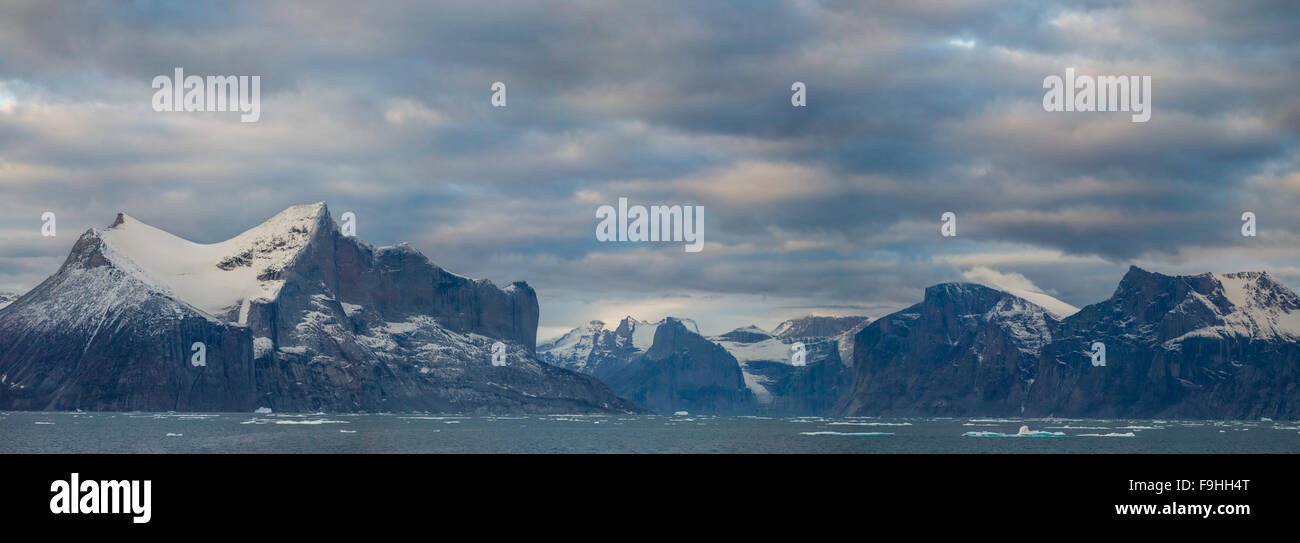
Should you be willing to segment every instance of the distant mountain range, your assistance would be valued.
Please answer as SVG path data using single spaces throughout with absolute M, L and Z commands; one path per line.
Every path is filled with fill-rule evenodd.
M 877 321 L 854 337 L 854 386 L 834 410 L 837 414 L 1062 416 L 1067 417 L 1297 418 L 1300 411 L 1300 298 L 1265 272 L 1168 276 L 1132 267 L 1110 298 L 1058 320 L 1040 307 L 1012 295 L 976 285 L 944 284 L 928 288 L 923 302 Z M 1092 363 L 1093 343 L 1104 344 L 1105 366 Z
M 629 316 L 611 330 L 596 320 L 538 348 L 540 359 L 548 363 L 592 375 L 606 382 L 617 393 L 652 410 L 667 413 L 679 411 L 730 414 L 800 414 L 823 413 L 831 409 L 849 384 L 851 373 L 847 364 L 852 332 L 867 324 L 868 317 L 807 317 L 783 322 L 772 334 L 752 325 L 714 337 L 702 337 L 696 324 L 688 319 L 670 318 L 657 322 L 641 321 Z M 805 349 L 805 366 L 793 366 L 792 345 L 803 342 Z
M 293 207 L 228 241 L 207 245 L 191 243 L 122 214 L 105 230 L 92 229 L 81 235 L 59 271 L 0 311 L 0 410 L 251 411 L 262 406 L 279 411 L 618 412 L 639 410 L 593 378 L 537 362 L 534 352 L 539 303 L 532 288 L 520 281 L 500 290 L 488 281 L 468 279 L 443 270 L 407 245 L 375 248 L 341 233 L 323 203 Z M 503 365 L 493 365 L 493 346 L 499 341 L 506 347 Z M 192 357 L 203 353 L 202 366 Z
M 706 339 L 690 328 L 655 338 L 651 345 L 620 343 L 618 330 L 647 324 L 628 317 L 612 332 L 596 321 L 538 349 L 543 361 L 598 376 L 619 393 L 636 401 L 648 388 L 662 392 L 644 406 L 659 412 L 673 411 L 858 416 L 1024 416 L 1166 418 L 1300 418 L 1300 297 L 1264 272 L 1171 276 L 1131 268 L 1109 300 L 1077 309 L 1045 294 L 966 283 L 944 283 L 927 288 L 922 302 L 879 319 L 811 317 L 782 323 L 772 333 L 750 326 Z M 806 343 L 806 366 L 792 366 L 789 348 L 797 340 Z M 1104 346 L 1104 365 L 1093 365 L 1094 343 Z M 591 361 L 601 368 L 635 368 L 635 372 L 593 372 Z M 695 356 L 708 372 L 686 372 Z M 741 375 L 740 386 L 728 370 L 733 366 Z M 721 395 L 732 399 L 728 404 L 715 401 Z
M 408 246 L 374 247 L 342 234 L 323 203 L 290 208 L 228 241 L 206 245 L 189 242 L 120 213 L 109 227 L 82 233 L 59 271 L 22 296 L 0 294 L 0 410 L 251 411 L 262 406 L 279 411 L 424 411 L 465 413 L 676 412 L 758 415 L 914 416 L 1035 416 L 1129 418 L 1300 418 L 1300 297 L 1264 272 L 1172 276 L 1131 268 L 1108 300 L 1078 309 L 1043 293 L 969 283 L 946 283 L 928 287 L 920 303 L 881 318 L 811 316 L 783 322 L 770 332 L 752 325 L 709 337 L 685 317 L 649 322 L 627 317 L 612 328 L 595 320 L 541 346 L 535 345 L 539 306 L 533 289 L 521 281 L 502 288 L 445 271 Z

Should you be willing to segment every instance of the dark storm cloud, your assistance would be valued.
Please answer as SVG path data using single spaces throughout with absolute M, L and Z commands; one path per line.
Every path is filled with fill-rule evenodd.
M 772 307 L 905 306 L 930 282 L 961 279 L 961 271 L 980 264 L 1019 273 L 1080 306 L 1107 296 L 1128 262 L 1154 266 L 1264 266 L 1288 271 L 1300 265 L 1284 250 L 1300 230 L 1300 181 L 1297 10 L 1287 2 L 787 2 L 389 2 L 84 3 L 10 2 L 0 9 L 0 230 L 30 231 L 42 209 L 60 210 L 61 237 L 109 222 L 118 209 L 198 242 L 223 239 L 291 204 L 322 200 L 360 216 L 360 237 L 381 244 L 409 241 L 450 270 L 502 281 L 526 278 L 543 292 L 544 325 L 582 322 L 583 301 L 693 295 L 693 316 L 764 311 L 737 296 L 769 296 Z M 692 203 L 707 206 L 707 249 L 689 256 L 679 247 L 596 243 L 594 209 L 621 196 L 645 204 Z M 262 75 L 262 121 L 246 126 L 223 114 L 157 114 L 149 108 L 151 78 L 180 66 L 193 75 Z M 1068 68 L 1090 75 L 1152 75 L 1154 91 L 1151 122 L 1134 124 L 1122 113 L 1046 113 L 1041 108 L 1043 78 Z M 6 238 L 0 258 L 0 286 L 29 287 L 53 270 L 31 264 L 52 254 Z M 1238 218 L 1244 209 L 1259 214 L 1261 238 L 1242 241 Z M 938 239 L 939 215 L 958 212 L 960 240 Z M 508 108 L 492 108 L 487 102 L 493 80 L 508 84 Z M 808 108 L 790 108 L 790 84 L 797 79 L 808 85 Z M 547 315 L 548 300 L 568 312 Z

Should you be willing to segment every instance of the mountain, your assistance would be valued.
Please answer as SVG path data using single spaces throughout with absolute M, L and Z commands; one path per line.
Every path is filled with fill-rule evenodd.
M 621 369 L 636 356 L 643 354 L 651 348 L 658 328 L 668 322 L 668 318 L 657 322 L 642 321 L 629 316 L 623 319 L 615 329 L 607 330 L 603 321 L 595 320 L 537 348 L 539 358 L 544 362 L 570 370 L 604 379 Z M 673 319 L 698 335 L 698 325 L 689 319 Z
M 670 317 L 656 322 L 644 321 L 628 316 L 610 331 L 602 321 L 593 321 L 539 347 L 537 356 L 544 362 L 596 377 L 610 386 L 616 393 L 653 411 L 664 413 L 683 411 L 716 414 L 747 414 L 753 411 L 754 396 L 746 386 L 738 363 L 726 350 L 699 334 L 698 325 L 692 320 Z
M 222 243 L 192 243 L 122 214 L 105 230 L 90 229 L 80 237 L 59 271 L 0 312 L 0 409 L 48 410 L 249 411 L 264 406 L 279 411 L 357 411 L 532 412 L 619 411 L 635 409 L 594 379 L 537 362 L 534 353 L 538 306 L 534 289 L 519 281 L 501 290 L 486 280 L 473 280 L 442 270 L 408 245 L 374 248 L 340 232 L 323 203 L 290 207 L 262 224 Z M 506 345 L 506 365 L 494 367 L 492 347 L 498 341 Z M 193 363 L 195 343 L 203 343 L 204 365 Z
M 866 318 L 805 317 L 782 323 L 776 331 L 787 331 L 786 337 L 779 337 L 752 326 L 710 338 L 736 358 L 740 366 L 746 385 L 755 395 L 758 409 L 757 413 L 775 415 L 822 415 L 828 413 L 849 384 L 850 370 L 841 354 L 840 341 L 851 327 L 862 323 Z M 805 345 L 804 366 L 794 366 L 794 348 L 796 343 Z
M 840 413 L 854 415 L 1019 415 L 1028 382 L 1032 381 L 1042 349 L 1052 340 L 1060 322 L 1042 307 L 1009 293 L 970 283 L 944 283 L 926 288 L 922 302 L 877 320 L 855 334 L 853 352 L 853 383 L 850 393 L 841 400 Z
M 657 330 L 669 322 L 678 322 L 686 328 L 696 349 L 676 361 L 687 366 L 698 358 L 700 364 L 720 364 L 726 357 L 716 356 L 717 349 L 703 347 L 706 342 L 724 350 L 739 370 L 743 385 L 753 397 L 751 414 L 826 414 L 848 385 L 848 357 L 841 354 L 848 344 L 848 331 L 865 323 L 866 317 L 848 318 L 808 317 L 785 322 L 785 329 L 798 330 L 809 337 L 779 338 L 755 326 L 742 327 L 715 337 L 699 336 L 698 327 L 692 320 L 675 318 L 653 323 L 626 317 L 615 330 L 607 330 L 603 321 L 594 321 L 538 348 L 539 358 L 546 362 L 594 376 L 610 384 L 617 393 L 634 398 L 638 385 L 630 376 L 646 379 L 666 379 L 678 374 L 652 372 L 640 365 L 640 371 L 622 372 L 632 363 L 645 357 L 657 340 Z M 717 381 L 694 381 L 691 386 L 731 388 L 730 372 L 708 374 L 710 378 L 719 377 Z M 690 412 L 712 412 L 713 405 L 696 405 L 691 401 L 683 400 L 672 404 Z M 793 366 L 792 347 L 795 342 L 805 343 L 805 366 Z M 669 338 L 678 339 L 685 334 L 671 334 Z M 642 383 L 651 388 L 655 383 Z
M 4 292 L 0 292 L 0 310 L 9 305 L 20 297 L 20 295 L 15 293 Z
M 1064 322 L 1055 341 L 1048 347 L 1027 399 L 1025 413 L 1065 416 L 1219 418 L 1300 418 L 1300 297 L 1264 272 L 1169 276 L 1132 267 L 1109 300 L 1088 306 Z M 1093 342 L 1105 344 L 1106 366 L 1092 366 L 1090 355 Z
M 775 328 L 772 335 L 777 337 L 791 339 L 815 337 L 820 338 L 837 336 L 869 320 L 869 317 L 860 316 L 838 317 L 816 316 L 808 316 L 784 321 Z
M 652 344 L 647 351 L 636 356 L 606 378 L 605 382 L 622 396 L 650 410 L 662 413 L 670 413 L 683 410 L 695 413 L 722 414 L 749 414 L 755 411 L 755 397 L 746 386 L 738 362 L 725 349 L 689 328 L 680 319 L 668 318 L 656 327 Z
M 1294 418 L 1300 415 L 1300 297 L 1263 272 L 1169 276 L 1132 267 L 1111 297 L 1059 320 L 1045 308 L 1013 294 L 974 284 L 943 284 L 928 288 L 923 302 L 871 323 L 854 336 L 852 388 L 835 410 L 843 415 L 987 415 L 1154 418 Z M 1105 365 L 1093 365 L 1093 343 L 1105 345 Z

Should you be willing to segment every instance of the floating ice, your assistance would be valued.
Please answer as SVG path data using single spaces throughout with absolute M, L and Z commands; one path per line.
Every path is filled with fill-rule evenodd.
M 840 425 L 863 426 L 912 426 L 910 422 L 895 423 L 889 422 L 830 422 L 829 425 Z
M 1026 426 L 1021 426 L 1019 430 L 1016 434 L 1007 434 L 995 432 L 979 431 L 963 433 L 963 437 L 1065 437 L 1065 433 L 1060 432 L 1032 431 Z

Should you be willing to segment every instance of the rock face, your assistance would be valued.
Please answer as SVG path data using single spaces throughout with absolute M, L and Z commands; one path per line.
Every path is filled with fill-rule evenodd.
M 778 337 L 787 339 L 835 337 L 868 321 L 870 317 L 860 316 L 838 317 L 816 316 L 808 316 L 800 318 L 788 320 L 780 324 L 773 331 L 772 335 Z
M 9 305 L 19 297 L 19 295 L 15 293 L 5 292 L 0 292 L 0 310 Z
M 700 335 L 696 324 L 689 319 L 669 318 L 656 322 L 642 321 L 629 316 L 623 319 L 615 329 L 609 330 L 602 321 L 593 321 L 539 347 L 539 358 L 545 362 L 593 376 L 608 384 L 616 393 L 654 412 L 669 413 L 683 410 L 695 413 L 724 414 L 747 414 L 753 412 L 755 397 L 746 386 L 738 363 L 726 350 Z
M 1265 274 L 1253 272 L 1219 275 L 1169 276 L 1131 268 L 1109 300 L 1088 306 L 1061 321 L 1018 296 L 976 285 L 948 284 L 930 287 L 923 302 L 874 322 L 855 335 L 853 388 L 836 409 L 842 415 L 1005 415 L 1086 417 L 1295 418 L 1300 412 L 1300 297 Z M 1092 344 L 1105 345 L 1106 365 L 1093 365 Z
M 540 347 L 539 356 L 543 361 L 592 375 L 605 381 L 617 392 L 633 399 L 645 389 L 663 389 L 663 381 L 684 373 L 694 364 L 708 367 L 734 364 L 752 400 L 742 400 L 727 409 L 749 406 L 745 414 L 816 415 L 829 413 L 849 384 L 850 371 L 846 363 L 849 333 L 840 323 L 830 326 L 800 326 L 796 321 L 817 322 L 836 318 L 810 317 L 782 324 L 786 329 L 802 331 L 807 337 L 779 338 L 755 326 L 740 328 L 719 336 L 705 338 L 699 335 L 695 323 L 685 319 L 673 319 L 652 323 L 627 317 L 613 330 L 606 330 L 603 322 L 594 321 Z M 656 372 L 639 363 L 634 371 L 621 371 L 659 347 L 658 329 L 673 320 L 686 328 L 695 347 L 673 361 L 681 366 L 672 371 Z M 659 411 L 719 412 L 717 405 L 686 399 L 689 394 L 683 394 L 674 402 L 662 402 L 673 407 L 650 407 Z M 698 388 L 734 389 L 730 369 L 725 372 L 700 372 L 710 377 L 690 382 Z M 793 366 L 792 345 L 797 342 L 805 344 L 805 366 Z M 851 326 L 862 326 L 865 318 L 851 318 Z M 735 362 L 726 362 L 727 357 L 718 356 L 718 347 Z M 670 334 L 669 339 L 678 340 L 678 335 Z M 830 336 L 815 336 L 825 332 Z
M 537 362 L 533 355 L 539 306 L 534 291 L 523 282 L 501 288 L 444 271 L 407 246 L 375 248 L 340 233 L 323 203 L 289 208 L 269 221 L 223 243 L 196 245 L 122 215 L 107 229 L 83 233 L 59 272 L 0 312 L 0 409 L 245 411 L 264 406 L 279 411 L 573 412 L 635 410 L 594 379 Z M 492 347 L 498 341 L 506 345 L 506 366 L 494 366 Z M 206 365 L 193 365 L 191 347 L 202 342 Z
M 852 320 L 852 327 L 866 319 L 850 318 L 835 324 L 836 317 L 805 317 L 782 323 L 776 330 L 788 333 L 785 337 L 769 334 L 753 326 L 736 330 L 711 339 L 723 347 L 738 360 L 747 386 L 756 396 L 757 414 L 778 415 L 826 415 L 849 385 L 850 369 L 841 355 L 840 340 L 846 338 L 846 330 L 840 325 Z M 796 366 L 793 359 L 795 344 L 804 345 L 804 366 Z
M 589 375 L 605 380 L 620 370 L 636 357 L 647 352 L 653 344 L 658 328 L 669 321 L 667 319 L 656 322 L 642 321 L 629 316 L 623 319 L 615 329 L 609 331 L 601 321 L 592 321 L 583 327 L 576 328 L 558 339 L 537 347 L 539 358 L 546 363 Z M 694 333 L 698 333 L 698 325 L 689 319 L 673 319 Z
M 855 335 L 853 383 L 851 393 L 842 400 L 840 413 L 856 415 L 1019 415 L 1028 381 L 1032 379 L 1042 347 L 1051 340 L 1059 323 L 1042 308 L 1010 294 L 976 284 L 948 283 L 927 288 L 922 302 L 873 322 Z
M 680 320 L 670 318 L 655 328 L 654 342 L 647 352 L 636 356 L 623 367 L 612 373 L 605 382 L 622 396 L 654 412 L 667 413 L 684 410 L 694 413 L 723 414 L 748 414 L 755 411 L 755 397 L 745 385 L 738 362 L 725 349 L 686 327 Z
M 1056 340 L 1046 350 L 1027 400 L 1025 414 L 1069 416 L 1243 419 L 1300 417 L 1300 297 L 1262 272 L 1168 276 L 1131 267 L 1110 299 L 1087 307 L 1063 322 Z M 1103 342 L 1106 352 L 1106 366 L 1092 366 L 1090 354 L 1093 342 Z

